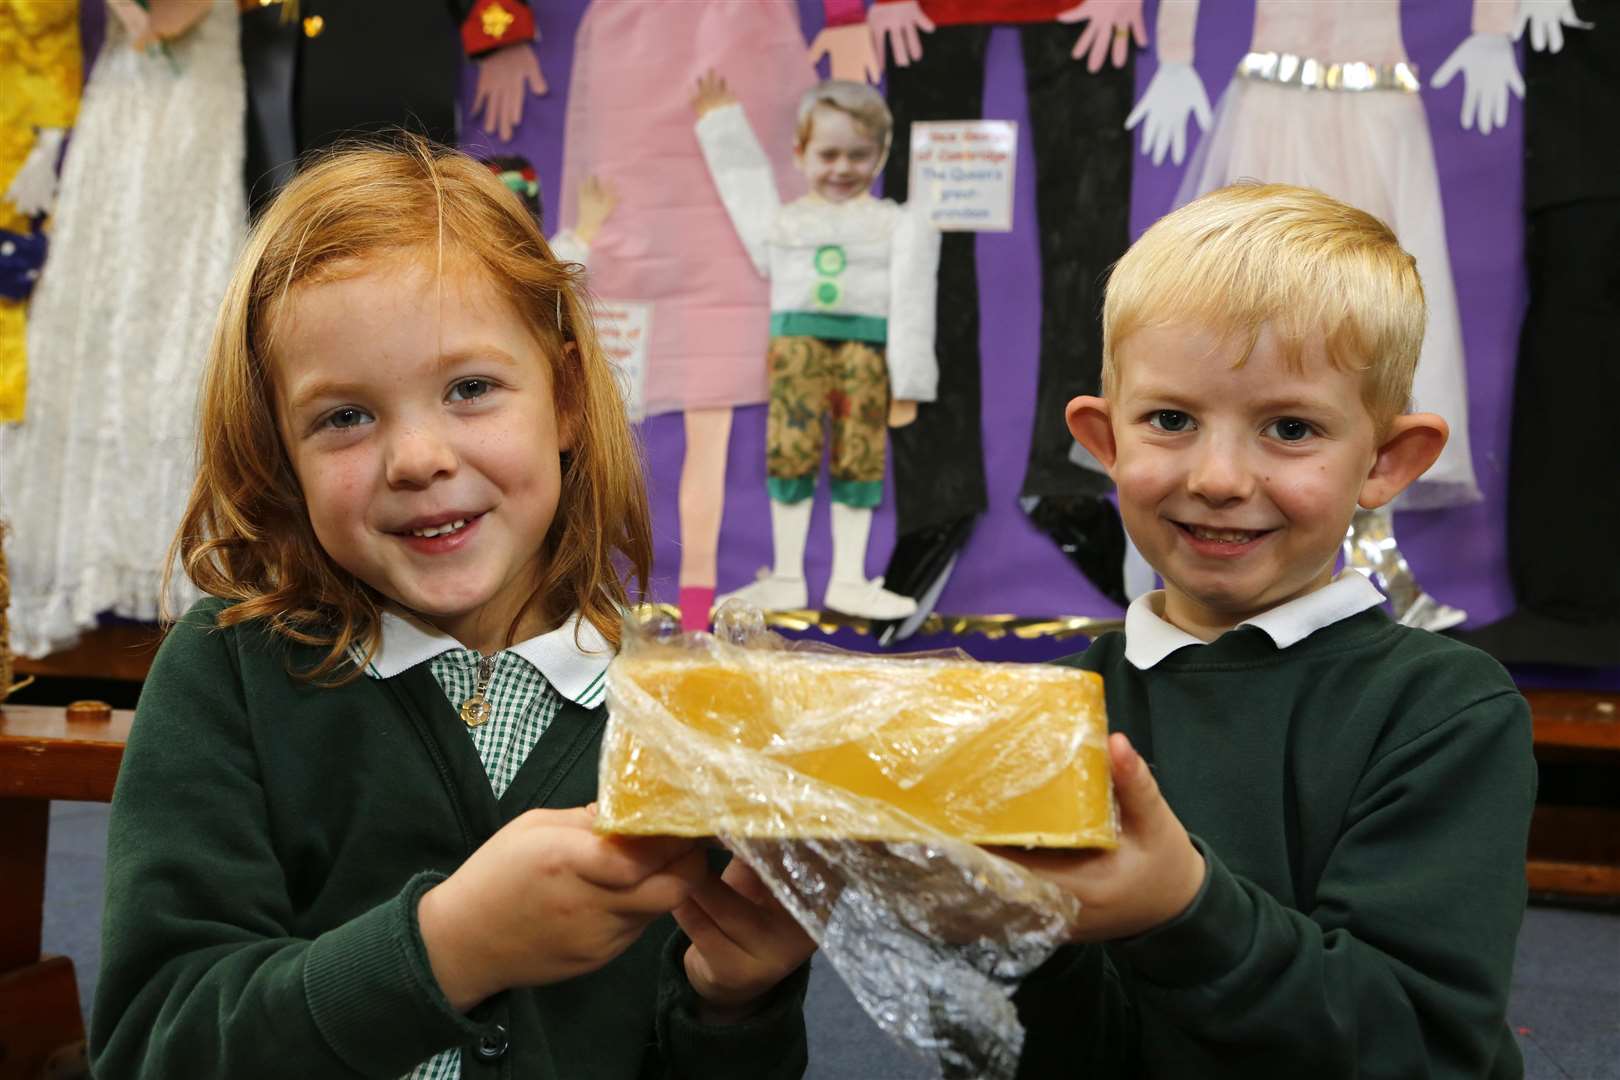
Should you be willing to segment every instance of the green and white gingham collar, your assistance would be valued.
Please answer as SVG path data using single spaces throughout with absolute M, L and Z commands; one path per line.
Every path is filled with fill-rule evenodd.
M 540 672 L 560 696 L 591 709 L 600 704 L 605 696 L 605 674 L 614 652 L 595 626 L 576 613 L 555 630 L 520 642 L 508 648 Z M 374 678 L 391 678 L 446 652 L 465 648 L 461 643 L 428 624 L 394 609 L 383 609 L 380 646 L 365 671 Z

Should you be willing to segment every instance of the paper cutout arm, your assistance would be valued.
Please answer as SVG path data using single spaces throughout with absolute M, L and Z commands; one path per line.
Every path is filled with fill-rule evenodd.
M 528 94 L 543 95 L 549 91 L 532 44 L 539 38 L 530 9 L 524 0 L 477 0 L 468 7 L 460 28 L 464 50 L 479 71 L 471 112 L 475 121 L 482 114 L 484 131 L 508 142 L 521 122 Z
M 129 36 L 131 47 L 137 51 L 143 51 L 151 46 L 182 37 L 206 16 L 210 8 L 207 3 L 195 3 L 188 0 L 144 0 L 140 3 L 130 0 L 107 0 L 108 10 L 119 19 Z
M 921 59 L 922 53 L 921 33 L 931 33 L 936 26 L 923 12 L 917 0 L 876 0 L 868 13 L 867 20 L 874 50 L 881 59 L 885 54 L 885 40 L 891 45 L 896 64 L 903 67 Z
M 1198 11 L 1198 0 L 1166 0 L 1160 7 L 1156 27 L 1158 67 L 1148 86 L 1126 119 L 1125 126 L 1129 131 L 1141 126 L 1140 151 L 1157 165 L 1162 164 L 1167 153 L 1174 164 L 1180 165 L 1185 157 L 1187 120 L 1190 114 L 1202 131 L 1207 131 L 1213 117 L 1205 88 L 1192 63 L 1192 38 Z
M 465 53 L 470 58 L 475 59 L 507 46 L 532 42 L 539 38 L 528 0 L 459 0 L 459 7 L 463 13 L 460 32 Z
M 561 230 L 549 242 L 554 256 L 561 262 L 587 264 L 590 248 L 601 228 L 617 206 L 618 196 L 611 186 L 597 176 L 590 176 L 582 183 L 577 203 L 576 223 L 574 227 Z
M 1107 60 L 1117 68 L 1125 65 L 1131 40 L 1140 48 L 1147 46 L 1147 36 L 1141 0 L 1082 0 L 1077 5 L 1057 14 L 1057 21 L 1065 23 L 1085 22 L 1071 54 L 1076 61 L 1086 57 L 1088 72 L 1099 72 Z
M 496 135 L 503 141 L 508 141 L 521 122 L 528 94 L 544 95 L 548 89 L 531 42 L 522 42 L 498 48 L 476 60 L 478 75 L 472 113 L 475 119 L 482 113 L 484 132 Z
M 751 128 L 741 106 L 734 101 L 704 111 L 696 123 L 697 136 L 713 182 L 736 231 L 761 277 L 769 276 L 768 243 L 772 225 L 782 206 L 769 160 Z
M 865 12 L 861 0 L 824 0 L 825 25 L 808 48 L 808 60 L 812 67 L 817 66 L 823 56 L 829 58 L 830 78 L 878 83 L 882 76 L 883 62 L 881 50 L 876 47 L 865 23 Z
M 1522 38 L 1527 27 L 1530 31 L 1530 45 L 1534 50 L 1556 54 L 1562 49 L 1564 41 L 1564 28 L 1591 29 L 1594 24 L 1580 19 L 1574 9 L 1573 0 L 1520 0 L 1514 37 L 1515 42 Z
M 56 165 L 66 134 L 65 128 L 39 128 L 35 142 L 3 196 L 22 214 L 29 217 L 48 213 L 55 199 L 58 183 Z
M 935 351 L 937 276 L 941 242 L 940 232 L 931 225 L 923 213 L 908 206 L 901 209 L 892 240 L 890 272 L 890 298 L 886 356 L 893 402 L 935 401 L 937 395 L 938 367 Z
M 1507 30 L 1494 29 L 1500 23 L 1500 4 L 1493 5 L 1487 0 L 1476 0 L 1473 34 L 1461 42 L 1435 73 L 1430 85 L 1437 89 L 1446 87 L 1460 71 L 1464 76 L 1464 91 L 1460 119 L 1464 130 L 1478 130 L 1483 136 L 1506 125 L 1510 91 L 1523 99 L 1525 86 L 1517 65 L 1513 43 Z M 1481 31 L 1481 25 L 1493 28 Z

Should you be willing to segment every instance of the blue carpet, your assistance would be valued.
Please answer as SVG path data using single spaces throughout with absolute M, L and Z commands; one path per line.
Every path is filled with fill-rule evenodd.
M 1520 939 L 1508 1017 L 1524 1050 L 1527 1080 L 1620 1080 L 1620 914 L 1533 906 L 1528 913 Z M 100 955 L 99 931 L 108 807 L 92 803 L 55 803 L 52 812 L 43 936 L 45 952 L 68 955 L 75 963 L 85 1015 L 88 1019 Z M 814 1080 L 935 1080 L 937 1069 L 888 1040 L 864 1014 L 827 963 L 816 960 L 806 1007 L 812 1060 L 807 1076 Z

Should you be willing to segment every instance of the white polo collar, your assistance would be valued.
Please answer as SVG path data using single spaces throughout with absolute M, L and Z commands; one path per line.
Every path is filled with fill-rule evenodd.
M 1265 632 L 1280 650 L 1290 647 L 1313 633 L 1384 602 L 1385 598 L 1366 576 L 1353 569 L 1345 569 L 1327 585 L 1239 623 L 1254 626 Z M 1125 622 L 1125 658 L 1140 671 L 1150 669 L 1181 648 L 1208 644 L 1163 619 L 1164 590 L 1157 590 L 1138 597 L 1128 607 Z
M 611 646 L 592 623 L 575 614 L 555 630 L 520 642 L 505 650 L 515 653 L 539 671 L 561 696 L 589 709 L 601 703 L 605 693 L 605 672 L 614 654 Z M 444 653 L 466 647 L 452 637 L 422 621 L 387 608 L 382 613 L 380 644 L 365 672 L 375 678 L 391 678 Z

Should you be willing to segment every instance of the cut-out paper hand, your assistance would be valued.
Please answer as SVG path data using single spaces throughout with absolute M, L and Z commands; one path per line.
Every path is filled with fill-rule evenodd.
M 579 241 L 587 245 L 593 243 L 598 232 L 617 206 L 618 198 L 612 187 L 599 177 L 592 175 L 582 183 L 577 200 L 577 223 L 574 228 L 574 232 Z
M 133 49 L 142 50 L 154 39 L 150 24 L 150 17 L 146 9 L 137 4 L 132 0 L 107 0 L 107 8 L 119 21 L 129 36 Z
M 1591 29 L 1594 24 L 1580 19 L 1575 11 L 1572 0 L 1520 0 L 1514 40 L 1521 40 L 1528 27 L 1531 46 L 1535 51 L 1558 53 L 1564 45 L 1564 28 Z
M 692 109 L 700 119 L 710 111 L 737 103 L 737 99 L 721 76 L 715 70 L 711 69 L 699 78 L 696 91 L 691 100 Z
M 34 144 L 4 195 L 4 199 L 12 203 L 20 213 L 30 217 L 48 212 L 55 198 L 58 181 L 56 162 L 65 138 L 66 130 L 58 128 L 41 128 L 37 133 Z
M 865 24 L 850 24 L 841 26 L 823 28 L 809 47 L 808 58 L 812 67 L 816 66 L 824 55 L 829 58 L 830 78 L 877 84 L 882 77 L 883 63 L 881 51 Z
M 1447 86 L 1460 70 L 1464 78 L 1464 93 L 1460 122 L 1465 130 L 1478 130 L 1483 136 L 1506 125 L 1510 91 L 1523 99 L 1525 86 L 1517 65 L 1512 41 L 1504 34 L 1474 33 L 1464 40 L 1442 64 L 1431 81 L 1431 86 L 1438 89 Z
M 1140 151 L 1157 165 L 1162 164 L 1167 152 L 1173 163 L 1180 165 L 1184 159 L 1186 144 L 1186 123 L 1190 113 L 1202 131 L 1207 131 L 1212 121 L 1212 112 L 1202 81 L 1191 65 L 1186 63 L 1161 63 L 1148 86 L 1126 120 L 1125 127 L 1130 130 L 1142 125 Z
M 518 42 L 494 50 L 477 60 L 478 75 L 472 111 L 475 118 L 482 112 L 484 131 L 508 142 L 522 120 L 527 94 L 544 95 L 548 88 L 531 42 Z
M 922 44 L 920 34 L 933 32 L 936 26 L 923 12 L 917 0 L 902 0 L 904 2 L 876 4 L 868 12 L 867 23 L 875 51 L 880 58 L 885 55 L 884 44 L 886 39 L 892 49 L 897 66 L 905 67 L 922 58 Z
M 1057 21 L 1070 24 L 1085 22 L 1071 55 L 1076 61 L 1085 58 L 1088 72 L 1097 73 L 1107 61 L 1120 68 L 1125 65 L 1131 40 L 1140 48 L 1147 45 L 1147 36 L 1141 0 L 1083 0 L 1079 4 L 1058 14 Z

